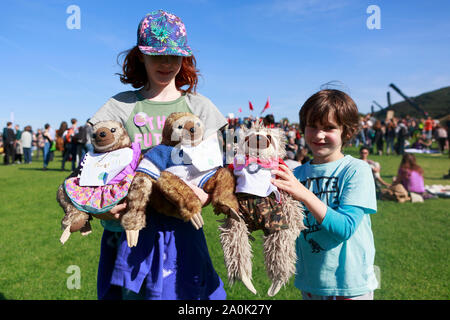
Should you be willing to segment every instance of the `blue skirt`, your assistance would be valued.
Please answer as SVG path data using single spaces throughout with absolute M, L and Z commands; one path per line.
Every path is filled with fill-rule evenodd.
M 132 248 L 128 247 L 125 234 L 104 230 L 101 246 L 97 285 L 99 299 L 122 299 L 124 290 L 135 294 L 140 298 L 152 300 L 225 300 L 226 296 L 222 281 L 214 269 L 209 254 L 203 229 L 197 230 L 188 222 L 156 213 L 152 213 L 147 220 L 147 227 L 139 231 L 138 245 Z

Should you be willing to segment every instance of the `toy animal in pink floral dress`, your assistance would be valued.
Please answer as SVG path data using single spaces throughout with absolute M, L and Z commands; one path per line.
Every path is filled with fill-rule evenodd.
M 135 175 L 135 171 L 139 161 L 141 150 L 139 143 L 132 143 L 123 125 L 116 121 L 103 121 L 94 125 L 93 130 L 92 142 L 95 153 L 90 152 L 84 157 L 81 167 L 81 172 L 77 175 L 67 178 L 59 188 L 57 194 L 57 200 L 66 213 L 61 223 L 63 231 L 60 242 L 64 244 L 70 236 L 71 232 L 80 231 L 83 236 L 91 233 L 90 215 L 97 216 L 107 212 L 127 196 L 128 190 Z M 111 231 L 123 231 L 119 221 L 109 220 L 101 220 L 102 226 Z

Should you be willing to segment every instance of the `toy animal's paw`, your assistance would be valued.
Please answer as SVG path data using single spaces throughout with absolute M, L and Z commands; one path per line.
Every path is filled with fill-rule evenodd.
M 267 293 L 268 295 L 268 296 L 272 297 L 276 295 L 278 293 L 282 286 L 282 282 L 280 281 L 275 280 L 271 285 Z
M 195 229 L 198 230 L 203 227 L 204 223 L 204 221 L 201 215 L 201 213 L 198 213 L 194 215 L 190 220 Z
M 70 229 L 70 225 L 66 227 L 63 232 L 60 238 L 61 245 L 62 244 L 64 244 L 69 238 L 71 234 Z
M 230 208 L 229 211 L 229 216 L 237 221 L 243 220 L 242 219 L 242 217 L 232 208 Z
M 89 221 L 86 222 L 86 223 L 80 230 L 81 235 L 84 236 L 88 235 L 88 234 L 92 233 L 92 229 Z
M 256 295 L 257 292 L 250 279 L 247 275 L 242 275 L 241 280 L 243 283 L 247 288 L 250 291 L 254 294 Z
M 131 247 L 135 247 L 137 245 L 139 233 L 139 230 L 126 230 L 126 236 L 128 245 L 131 249 Z
M 230 208 L 225 212 L 229 212 L 228 213 L 226 217 L 222 219 L 217 220 L 215 221 L 223 223 L 225 222 L 230 218 L 236 220 L 236 221 L 240 221 L 244 219 L 238 214 L 238 212 L 231 208 Z

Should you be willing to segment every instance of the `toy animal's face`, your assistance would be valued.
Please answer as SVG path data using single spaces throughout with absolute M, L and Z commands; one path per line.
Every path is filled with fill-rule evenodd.
M 131 146 L 131 141 L 125 129 L 122 124 L 116 121 L 101 121 L 94 125 L 93 130 L 92 141 L 95 151 L 100 153 L 107 152 Z
M 282 158 L 284 156 L 285 150 L 281 141 L 282 137 L 279 129 L 275 129 L 267 128 L 259 124 L 254 124 L 251 128 L 247 130 L 244 127 L 243 134 L 240 141 L 241 147 L 241 151 L 247 155 L 254 157 L 258 157 L 264 159 L 271 159 L 280 157 Z
M 201 120 L 197 117 L 193 115 L 188 115 L 180 118 L 173 122 L 172 125 L 171 141 L 174 142 L 180 143 L 187 146 L 196 146 L 202 141 L 203 137 L 204 130 L 204 126 Z

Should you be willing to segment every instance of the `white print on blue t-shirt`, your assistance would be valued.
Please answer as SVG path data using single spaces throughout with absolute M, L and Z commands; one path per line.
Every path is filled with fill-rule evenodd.
M 311 191 L 328 206 L 335 210 L 339 205 L 339 177 L 332 177 L 323 176 L 310 178 L 301 182 L 305 187 Z M 308 209 L 305 206 L 304 211 L 305 218 L 304 222 L 307 229 L 303 230 L 301 234 L 311 247 L 312 253 L 318 253 L 326 249 L 317 242 L 318 239 L 314 239 L 310 236 L 314 233 L 322 230 L 321 226 L 315 219 Z M 332 244 L 333 247 L 338 244 L 337 242 Z
M 371 170 L 367 163 L 348 155 L 338 160 L 323 164 L 315 164 L 307 163 L 294 169 L 294 175 L 330 209 L 336 211 L 343 210 L 347 213 L 354 207 L 364 212 L 358 225 L 350 237 L 343 241 L 328 229 L 326 221 L 329 211 L 321 225 L 317 222 L 312 214 L 305 207 L 305 217 L 304 224 L 308 229 L 303 230 L 296 242 L 298 260 L 297 261 L 295 286 L 301 290 L 319 295 L 340 295 L 345 296 L 360 295 L 375 289 L 377 285 L 376 279 L 373 269 L 375 250 L 369 215 L 376 212 L 375 186 Z M 337 224 L 333 224 L 334 229 Z

